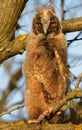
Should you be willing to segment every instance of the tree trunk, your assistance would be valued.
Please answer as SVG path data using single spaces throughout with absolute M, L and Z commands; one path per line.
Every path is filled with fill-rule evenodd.
M 16 26 L 18 19 L 19 18 L 22 11 L 25 5 L 26 1 L 27 0 L 0 0 L 0 43 L 1 43 L 6 44 L 4 43 L 6 39 L 7 40 L 11 40 L 12 37 L 16 29 Z
M 14 35 L 16 28 L 17 22 L 21 14 L 22 10 L 23 10 L 25 5 L 27 1 L 25 0 L 0 0 L 0 59 L 3 59 L 1 58 L 6 56 L 6 58 L 10 57 L 8 55 L 9 49 L 8 51 L 9 47 L 8 49 L 6 48 L 10 46 L 9 45 L 13 47 L 13 42 L 12 44 L 11 41 Z M 6 52 L 5 54 L 5 50 L 7 50 Z M 12 55 L 11 53 L 12 57 L 14 54 Z M 15 48 L 11 48 L 13 49 Z M 16 44 L 15 45 L 16 47 Z

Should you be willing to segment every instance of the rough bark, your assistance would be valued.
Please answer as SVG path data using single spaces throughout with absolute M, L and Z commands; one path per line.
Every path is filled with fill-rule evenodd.
M 14 43 L 15 41 L 16 43 L 16 40 L 11 42 L 11 41 L 14 37 L 13 38 L 16 29 L 17 23 L 18 20 L 25 5 L 27 1 L 28 0 L 12 0 L 14 1 L 10 0 L 0 0 L 0 58 L 1 56 L 0 61 L 1 59 L 5 59 L 9 58 L 8 54 L 8 50 L 9 52 L 11 48 L 12 52 L 12 53 L 9 54 L 12 56 L 17 53 L 16 52 L 15 50 L 17 44 L 17 47 L 19 47 L 18 49 L 19 51 L 22 46 L 23 49 L 23 44 L 21 47 L 20 48 L 18 44 Z M 21 44 L 20 41 L 19 44 Z M 2 58 L 5 57 L 7 58 Z
M 78 18 L 77 18 L 65 20 L 62 21 L 62 29 L 64 33 L 68 32 L 72 32 L 82 30 L 82 17 Z
M 1 63 L 5 60 L 6 60 L 11 57 L 17 54 L 22 54 L 23 53 L 25 49 L 25 44 L 23 39 L 22 41 L 20 37 L 18 37 L 18 38 L 12 41 L 13 42 L 7 41 L 5 40 L 3 45 L 3 42 L 1 46 L 0 44 L 0 63 Z
M 70 123 L 68 124 L 49 124 L 46 122 L 45 122 L 42 124 L 31 124 L 27 125 L 27 123 L 22 121 L 15 123 L 8 123 L 0 122 L 0 129 L 3 130 L 81 130 L 82 129 L 82 125 L 81 124 L 79 125 L 74 125 Z
M 14 1 L 10 0 L 0 0 L 0 43 L 4 43 L 5 40 L 11 40 L 12 37 L 16 29 L 16 27 L 18 19 L 19 18 L 22 11 L 25 5 L 26 1 L 27 0 L 12 0 Z

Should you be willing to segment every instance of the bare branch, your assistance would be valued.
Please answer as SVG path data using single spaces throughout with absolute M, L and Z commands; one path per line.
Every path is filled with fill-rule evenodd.
M 78 78 L 76 83 L 74 91 L 80 90 L 79 89 L 79 85 L 81 81 L 82 77 L 82 73 L 81 73 Z
M 9 83 L 8 88 L 5 90 L 4 91 L 0 101 L 0 107 L 1 105 L 0 112 L 0 113 L 5 110 L 5 102 L 9 94 L 15 87 L 15 85 L 12 81 L 12 78 Z M 17 81 L 20 77 L 22 73 L 20 68 L 16 73 L 11 76 L 16 79 L 14 80 Z
M 73 41 L 78 40 L 82 40 L 82 38 L 78 38 L 80 39 L 77 38 L 82 34 L 82 31 L 80 31 L 78 35 L 73 39 L 71 40 L 67 40 L 68 44 L 68 47 Z
M 19 106 L 17 106 L 17 107 L 5 112 L 1 113 L 0 116 L 2 116 L 6 114 L 11 114 L 11 112 L 12 112 L 19 109 L 24 107 L 24 104 L 23 104 Z
M 25 41 L 24 43 L 26 36 L 24 35 L 19 36 L 17 39 L 16 39 L 11 42 L 7 41 L 6 42 L 5 40 L 5 44 L 4 44 L 0 47 L 0 63 L 1 63 L 5 60 L 17 54 L 22 54 L 24 52 L 25 48 Z M 5 45 L 6 44 L 6 47 L 3 46 Z
M 77 39 L 67 40 L 68 43 L 69 41 L 68 45 L 70 45 L 73 41 L 77 41 L 82 40 L 82 38 L 75 38 Z M 70 44 L 70 42 L 71 42 L 71 43 Z
M 64 0 L 61 0 L 61 12 L 62 20 L 64 20 L 64 12 L 65 14 L 64 9 Z
M 82 96 L 82 91 L 78 90 L 78 91 L 69 92 L 66 97 L 62 99 L 59 103 L 55 105 L 53 110 L 53 114 L 60 110 L 60 108 L 64 105 L 69 101 L 75 98 L 81 98 Z
M 82 17 L 78 18 L 77 18 L 66 20 L 64 20 L 60 23 L 62 23 L 62 29 L 64 33 L 69 32 L 79 31 L 82 30 Z
M 77 79 L 77 80 L 74 91 L 72 92 L 70 92 L 66 95 L 68 96 L 64 96 L 66 97 L 64 98 L 60 101 L 59 102 L 59 103 L 55 105 L 54 103 L 53 115 L 54 114 L 58 111 L 59 111 L 62 106 L 63 106 L 69 101 L 75 98 L 81 98 L 82 96 L 82 91 L 77 88 L 79 88 L 79 84 L 82 78 L 82 72 Z

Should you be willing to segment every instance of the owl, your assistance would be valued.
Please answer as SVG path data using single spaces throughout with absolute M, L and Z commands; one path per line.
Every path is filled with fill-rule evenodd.
M 53 104 L 55 104 L 57 103 L 66 95 L 67 91 L 70 81 L 70 73 L 67 64 L 67 51 L 66 40 L 64 35 L 62 32 L 61 25 L 58 18 L 52 5 L 48 5 L 50 6 L 46 7 L 47 8 L 39 7 L 36 9 L 36 13 L 33 19 L 32 27 L 32 31 L 30 32 L 29 37 L 26 41 L 26 49 L 27 51 L 25 59 L 23 66 L 23 72 L 25 76 L 26 90 L 25 99 L 25 103 L 28 115 L 28 119 L 29 123 L 37 123 L 43 120 L 45 116 L 52 112 L 53 108 Z M 57 120 L 54 122 L 56 123 L 59 121 Z

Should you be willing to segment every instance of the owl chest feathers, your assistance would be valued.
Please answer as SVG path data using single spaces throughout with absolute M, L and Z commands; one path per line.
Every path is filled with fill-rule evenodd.
M 27 66 L 27 70 L 29 68 L 28 72 L 29 71 L 33 73 L 31 74 L 39 81 L 45 85 L 47 85 L 48 81 L 52 78 L 54 80 L 59 81 L 59 76 L 60 78 L 59 74 L 60 76 L 61 74 L 61 78 L 63 74 L 64 76 L 64 64 L 58 51 L 59 51 L 58 43 L 56 42 L 58 42 L 57 39 L 59 38 L 52 38 L 52 36 L 50 36 L 43 40 L 38 42 L 38 44 L 35 44 L 33 48 L 29 48 L 32 50 L 29 50 L 27 56 L 29 58 L 33 60 L 29 60 L 28 58 L 28 61 L 30 65 L 31 66 Z M 64 81 L 65 79 L 65 77 L 63 76 Z M 61 47 L 60 50 L 61 52 Z M 28 48 L 26 49 L 28 50 Z
M 34 50 L 30 51 L 29 49 L 28 56 L 29 58 L 33 59 L 28 61 L 29 62 L 31 62 L 31 66 L 27 66 L 27 70 L 29 68 L 28 72 L 32 72 L 32 76 L 36 79 L 41 83 L 43 87 L 42 88 L 42 92 L 43 90 L 45 100 L 47 100 L 49 102 L 53 102 L 53 100 L 58 98 L 61 97 L 66 90 L 66 88 L 64 89 L 62 89 L 62 87 L 66 87 L 66 80 L 64 74 L 65 73 L 64 70 L 64 64 L 62 60 L 61 61 L 61 56 L 60 56 L 58 51 L 59 49 L 58 50 L 56 43 L 58 42 L 54 41 L 57 39 L 51 38 L 47 38 L 49 39 L 45 39 L 41 42 L 39 42 L 36 46 L 35 44 Z M 30 58 L 29 55 L 30 55 L 32 56 Z M 31 54 L 29 54 L 30 52 Z

